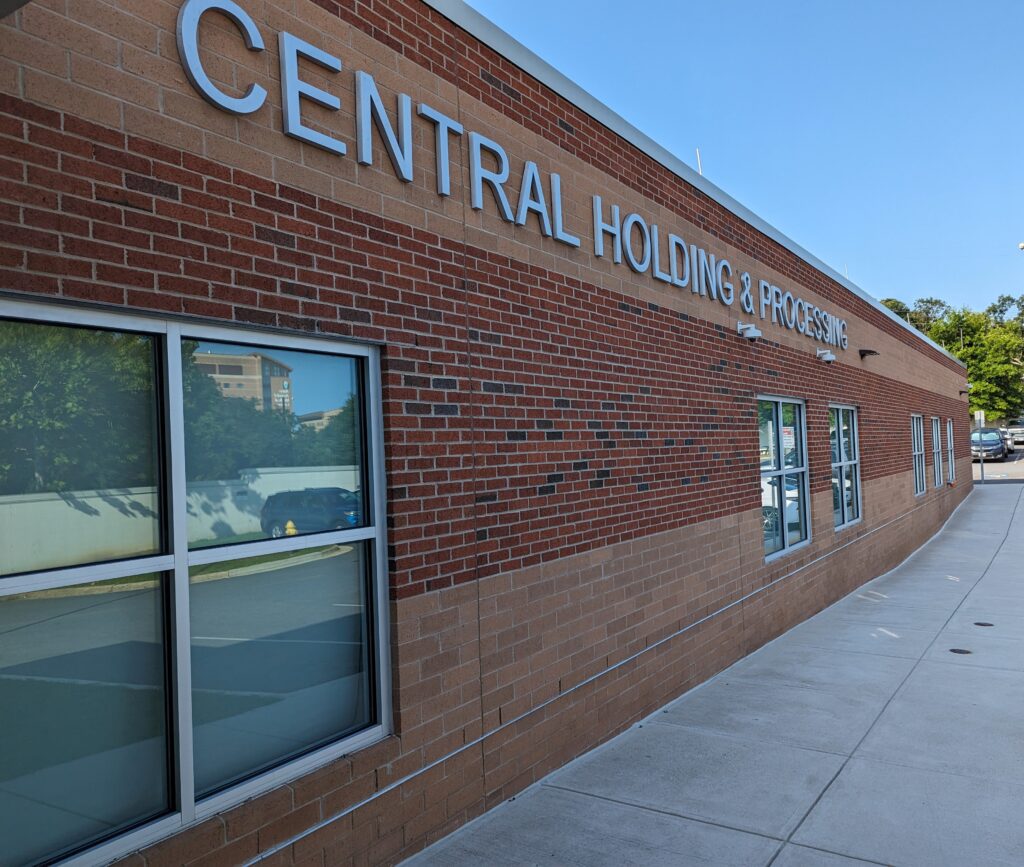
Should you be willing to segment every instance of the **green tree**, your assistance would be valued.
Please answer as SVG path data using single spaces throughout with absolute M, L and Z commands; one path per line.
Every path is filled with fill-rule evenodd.
M 157 405 L 155 383 L 155 343 L 151 337 L 126 333 L 8 321 L 0 323 L 0 443 L 0 495 L 155 485 L 157 474 Z
M 905 303 L 897 299 L 891 298 L 882 299 L 880 303 L 888 308 L 899 317 L 905 321 L 909 321 L 910 309 Z
M 189 481 L 237 479 L 242 469 L 253 467 L 329 466 L 355 463 L 358 452 L 357 431 L 357 411 L 354 394 L 350 396 L 341 413 L 331 419 L 320 431 L 299 424 L 294 413 L 277 409 L 263 410 L 253 401 L 224 394 L 213 377 L 202 370 L 195 355 L 198 344 L 194 341 L 184 341 L 182 349 L 186 455 L 186 468 Z
M 967 365 L 968 378 L 972 385 L 968 400 L 971 410 L 984 410 L 991 419 L 1002 419 L 1019 416 L 1024 408 L 1024 339 L 1017 323 L 999 321 L 987 312 L 981 313 L 963 309 L 949 311 L 932 325 L 928 336 L 958 357 Z
M 927 334 L 934 323 L 941 319 L 951 312 L 950 306 L 940 299 L 930 298 L 919 299 L 915 302 L 909 314 L 909 322 L 923 333 Z

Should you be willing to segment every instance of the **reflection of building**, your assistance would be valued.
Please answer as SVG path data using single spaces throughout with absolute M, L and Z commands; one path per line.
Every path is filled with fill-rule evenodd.
M 215 380 L 224 396 L 254 400 L 259 409 L 269 408 L 292 411 L 293 400 L 290 376 L 292 369 L 271 356 L 260 353 L 241 355 L 207 352 L 197 352 L 193 357 L 197 368 Z
M 302 414 L 297 417 L 299 422 L 302 426 L 311 428 L 315 431 L 321 431 L 329 424 L 331 420 L 343 414 L 345 410 L 344 406 L 334 409 L 323 411 L 318 411 Z

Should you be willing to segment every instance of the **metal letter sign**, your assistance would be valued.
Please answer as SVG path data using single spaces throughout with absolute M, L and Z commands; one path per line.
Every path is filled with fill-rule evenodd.
M 743 312 L 741 318 L 761 319 L 820 344 L 845 350 L 848 346 L 847 321 L 767 279 L 756 279 L 747 271 L 735 271 L 727 258 L 693 243 L 642 214 L 592 195 L 593 256 L 663 283 Z M 433 144 L 437 195 L 451 196 L 450 137 L 466 134 L 468 141 L 469 206 L 474 210 L 492 209 L 504 221 L 521 227 L 533 222 L 541 236 L 577 249 L 581 239 L 566 229 L 561 177 L 528 159 L 513 178 L 513 164 L 502 144 L 423 103 L 417 105 L 415 114 L 433 127 L 423 146 Z M 414 179 L 413 99 L 406 93 L 395 93 L 394 125 L 373 76 L 363 70 L 354 70 L 355 157 L 360 165 L 373 166 L 374 133 L 386 152 L 396 177 L 407 184 Z M 278 33 L 283 133 L 343 158 L 348 153 L 344 141 L 302 124 L 301 100 L 307 100 L 333 112 L 340 112 L 341 97 L 300 79 L 300 58 L 336 75 L 342 71 L 342 60 L 286 31 Z M 226 16 L 238 27 L 248 49 L 261 52 L 265 45 L 253 19 L 232 0 L 185 0 L 178 17 L 177 36 L 180 55 L 189 81 L 212 106 L 238 115 L 255 113 L 266 102 L 267 90 L 253 82 L 242 97 L 233 97 L 219 89 L 204 72 L 199 55 L 198 30 L 203 13 L 213 10 Z M 740 329 L 748 341 L 762 334 L 752 322 Z M 519 192 L 514 212 L 506 186 Z M 818 358 L 834 362 L 834 353 L 818 349 Z
M 251 84 L 243 97 L 231 97 L 215 86 L 203 68 L 199 55 L 198 40 L 198 25 L 203 14 L 210 10 L 219 11 L 233 21 L 240 29 L 247 48 L 254 51 L 263 51 L 264 43 L 254 22 L 245 11 L 232 0 L 186 0 L 180 12 L 177 23 L 177 44 L 186 75 L 192 84 L 208 102 L 224 111 L 239 115 L 250 114 L 258 110 L 263 104 L 267 96 L 266 90 L 258 84 Z

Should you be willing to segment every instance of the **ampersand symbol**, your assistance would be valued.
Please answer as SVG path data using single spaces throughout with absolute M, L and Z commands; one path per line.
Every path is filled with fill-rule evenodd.
M 751 314 L 754 312 L 754 303 L 751 291 L 751 277 L 749 272 L 743 272 L 740 277 L 740 281 L 742 286 L 740 299 L 742 308 L 746 313 Z

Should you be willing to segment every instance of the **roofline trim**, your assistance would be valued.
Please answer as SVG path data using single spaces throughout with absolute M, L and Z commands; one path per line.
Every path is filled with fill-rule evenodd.
M 913 336 L 935 349 L 966 370 L 964 363 L 894 313 L 865 291 L 758 216 L 663 147 L 462 0 L 421 0 L 427 5 L 494 50 L 550 89 L 564 98 L 729 211 L 882 313 Z

